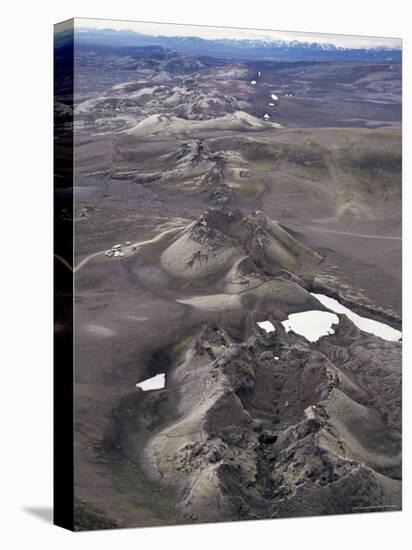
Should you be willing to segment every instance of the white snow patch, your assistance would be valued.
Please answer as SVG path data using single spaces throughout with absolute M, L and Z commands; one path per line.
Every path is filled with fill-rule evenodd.
M 165 387 L 165 374 L 163 373 L 155 376 L 146 380 L 136 384 L 136 387 L 140 388 L 144 391 L 149 391 L 154 390 L 161 389 Z
M 268 333 L 276 331 L 275 330 L 275 328 L 273 324 L 269 321 L 264 321 L 262 322 L 257 322 L 257 325 Z
M 372 334 L 388 341 L 399 341 L 402 336 L 401 332 L 384 323 L 363 317 L 350 310 L 335 299 L 322 294 L 312 293 L 312 295 L 316 298 L 326 307 L 336 313 L 346 314 L 349 319 L 361 330 Z
M 271 96 L 272 100 L 277 101 L 279 100 L 278 96 L 275 94 L 271 94 Z
M 287 333 L 291 330 L 297 334 L 304 336 L 309 342 L 315 342 L 322 336 L 333 334 L 335 333 L 331 326 L 339 323 L 339 318 L 333 313 L 326 312 L 322 311 L 312 310 L 303 312 L 291 314 L 289 315 L 287 320 L 283 321 L 282 323 Z

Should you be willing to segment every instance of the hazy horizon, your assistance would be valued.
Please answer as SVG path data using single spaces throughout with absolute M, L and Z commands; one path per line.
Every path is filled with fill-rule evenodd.
M 331 44 L 337 47 L 354 48 L 366 48 L 381 47 L 402 49 L 402 40 L 398 38 L 384 37 L 362 36 L 291 31 L 287 31 L 208 26 L 167 23 L 146 22 L 80 18 L 74 18 L 76 30 L 102 30 L 131 31 L 149 36 L 178 37 L 196 37 L 208 40 L 226 39 L 241 40 L 258 40 L 277 41 L 275 40 L 306 42 L 316 42 L 322 44 Z M 69 21 L 59 23 L 61 31 L 69 28 Z

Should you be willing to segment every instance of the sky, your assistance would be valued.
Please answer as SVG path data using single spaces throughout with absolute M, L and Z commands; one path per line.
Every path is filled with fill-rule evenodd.
M 218 39 L 222 38 L 235 39 L 253 39 L 278 40 L 326 43 L 335 45 L 339 47 L 359 48 L 384 46 L 388 47 L 401 48 L 401 40 L 397 38 L 391 38 L 345 35 L 320 34 L 284 31 L 248 29 L 241 29 L 225 27 L 214 27 L 160 23 L 97 19 L 75 18 L 76 28 L 130 30 L 151 36 L 194 36 L 209 39 Z

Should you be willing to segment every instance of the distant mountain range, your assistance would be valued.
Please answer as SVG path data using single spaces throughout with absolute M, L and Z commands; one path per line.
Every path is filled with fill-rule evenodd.
M 345 48 L 330 44 L 312 42 L 254 39 L 207 39 L 191 36 L 154 36 L 142 34 L 129 30 L 75 28 L 76 47 L 89 47 L 95 49 L 121 49 L 132 55 L 134 48 L 145 47 L 149 46 L 166 48 L 192 55 L 201 56 L 269 61 L 327 61 L 398 62 L 402 60 L 402 50 L 384 47 L 358 48 Z M 61 33 L 57 38 L 56 45 L 62 44 L 67 33 Z

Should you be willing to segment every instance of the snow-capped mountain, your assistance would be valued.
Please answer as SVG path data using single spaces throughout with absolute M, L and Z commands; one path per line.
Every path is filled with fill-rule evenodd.
M 402 49 L 383 46 L 375 46 L 358 48 L 337 46 L 331 43 L 315 42 L 308 42 L 297 40 L 243 39 L 230 39 L 226 38 L 214 39 L 209 39 L 193 36 L 154 36 L 142 34 L 130 30 L 124 31 L 105 29 L 78 28 L 75 32 L 76 46 L 80 47 L 84 46 L 106 48 L 129 48 L 147 46 L 159 46 L 192 55 L 205 56 L 210 55 L 225 58 L 254 59 L 258 58 L 264 61 L 342 61 L 401 62 Z

